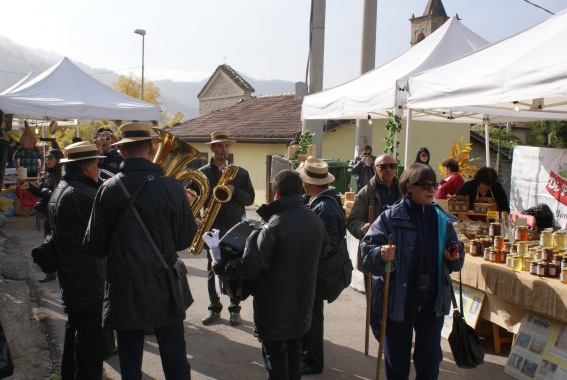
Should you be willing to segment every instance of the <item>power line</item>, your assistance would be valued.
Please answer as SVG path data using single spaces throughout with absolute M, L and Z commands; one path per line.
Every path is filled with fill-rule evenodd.
M 523 0 L 528 3 L 529 3 L 529 4 L 541 9 L 553 15 L 554 15 L 556 14 L 538 5 L 533 3 L 528 0 Z

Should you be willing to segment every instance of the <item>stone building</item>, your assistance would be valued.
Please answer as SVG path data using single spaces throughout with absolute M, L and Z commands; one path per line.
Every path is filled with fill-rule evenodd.
M 234 70 L 229 66 L 224 64 L 217 67 L 217 68 L 198 95 L 199 103 L 199 117 L 238 103 L 243 100 L 251 99 L 255 89 L 243 78 Z
M 429 0 L 422 16 L 418 17 L 413 16 L 410 20 L 411 30 L 410 43 L 412 47 L 421 41 L 432 33 L 445 23 L 449 18 L 446 13 L 441 0 Z

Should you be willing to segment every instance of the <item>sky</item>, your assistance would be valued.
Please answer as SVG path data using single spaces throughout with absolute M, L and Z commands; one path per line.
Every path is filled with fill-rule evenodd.
M 142 45 L 144 41 L 145 80 L 198 81 L 209 77 L 219 65 L 226 63 L 239 73 L 259 80 L 280 79 L 294 82 L 305 81 L 309 44 L 310 0 L 42 0 L 4 1 L 0 35 L 26 47 L 52 52 L 97 69 L 106 69 L 125 75 L 132 73 L 141 77 Z M 363 0 L 327 0 L 325 23 L 325 56 L 323 88 L 331 88 L 355 78 L 360 75 L 360 59 Z M 550 14 L 522 0 L 443 0 L 447 16 L 458 14 L 465 26 L 489 41 L 494 42 L 520 32 L 549 18 Z M 428 0 L 378 0 L 376 63 L 377 67 L 395 58 L 409 48 L 410 20 L 412 14 L 419 18 L 423 13 Z M 555 13 L 567 7 L 567 0 L 529 0 Z M 138 28 L 146 31 L 146 37 L 133 33 Z

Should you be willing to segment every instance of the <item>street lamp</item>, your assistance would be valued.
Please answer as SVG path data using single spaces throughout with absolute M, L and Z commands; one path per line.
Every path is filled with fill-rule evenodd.
M 141 90 L 141 99 L 143 102 L 144 98 L 144 46 L 146 31 L 142 29 L 137 29 L 133 32 L 142 36 L 142 71 Z

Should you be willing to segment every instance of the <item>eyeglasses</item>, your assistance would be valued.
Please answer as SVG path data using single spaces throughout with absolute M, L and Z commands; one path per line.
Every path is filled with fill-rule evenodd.
M 46 158 L 44 159 L 49 159 L 47 160 L 52 159 L 55 157 L 52 155 L 48 155 L 44 157 Z
M 426 153 L 422 153 L 421 152 L 420 157 L 427 157 L 430 156 Z
M 365 156 L 369 156 L 372 154 L 370 153 L 363 153 L 365 152 L 361 153 Z
M 397 168 L 397 164 L 395 163 L 382 163 L 375 166 L 379 167 L 382 170 L 386 170 L 388 168 L 393 170 Z
M 414 186 L 418 186 L 422 189 L 427 191 L 428 190 L 435 189 L 438 187 L 438 183 L 426 182 L 416 182 L 410 184 Z

